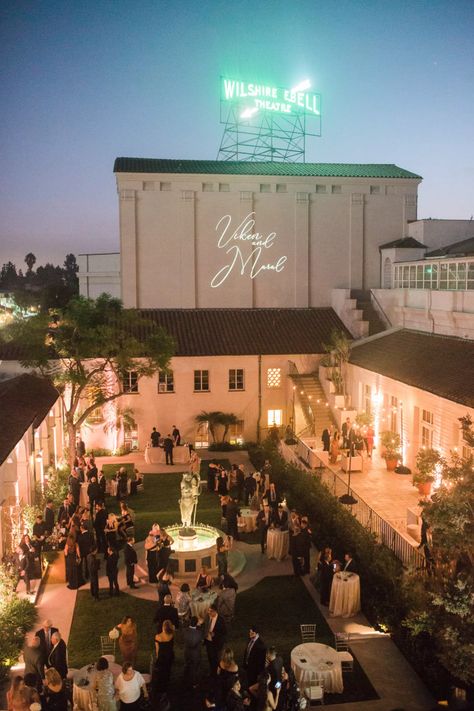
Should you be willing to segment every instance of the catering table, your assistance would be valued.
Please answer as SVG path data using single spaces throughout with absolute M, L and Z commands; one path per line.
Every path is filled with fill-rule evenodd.
M 343 679 L 340 659 L 336 650 L 329 646 L 317 643 L 305 643 L 297 646 L 291 652 L 291 665 L 300 688 L 305 689 L 309 686 L 314 672 L 317 681 L 321 681 L 325 692 L 332 693 L 343 693 Z
M 240 517 L 238 519 L 239 529 L 243 532 L 249 533 L 255 531 L 256 527 L 256 520 L 258 512 L 248 508 L 242 508 Z
M 94 681 L 96 673 L 95 666 L 91 664 L 82 668 L 75 673 L 73 677 L 73 711 L 92 711 L 96 708 L 95 699 L 95 694 L 93 693 Z M 109 662 L 109 669 L 112 673 L 115 680 L 121 672 L 121 666 L 114 662 Z
M 150 447 L 148 444 L 145 449 L 144 457 L 147 464 L 166 464 L 166 457 L 164 449 L 161 447 Z M 190 451 L 188 445 L 182 445 L 173 448 L 173 464 L 184 464 L 190 462 Z
M 112 496 L 116 496 L 117 494 L 118 481 L 116 479 L 112 479 L 108 481 L 108 493 Z M 128 495 L 130 495 L 131 489 L 131 479 L 127 477 L 127 491 Z
M 203 592 L 196 590 L 191 593 L 191 600 L 190 605 L 191 615 L 204 619 L 211 604 L 215 602 L 218 593 L 210 591 Z
M 269 559 L 273 558 L 277 560 L 283 560 L 288 555 L 289 549 L 289 532 L 270 528 L 267 533 L 267 556 Z
M 329 610 L 332 616 L 352 617 L 358 613 L 361 609 L 360 596 L 360 579 L 358 575 L 354 573 L 347 573 L 342 571 L 337 573 L 333 576 L 330 599 Z

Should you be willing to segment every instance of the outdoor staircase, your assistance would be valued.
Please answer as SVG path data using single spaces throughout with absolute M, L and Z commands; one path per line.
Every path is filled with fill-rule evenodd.
M 362 319 L 369 323 L 369 331 L 368 335 L 371 336 L 386 330 L 386 326 L 375 309 L 372 304 L 370 291 L 356 289 L 352 289 L 350 295 L 352 299 L 357 299 L 357 309 L 362 311 L 363 314 Z
M 302 434 L 319 437 L 324 429 L 333 426 L 334 422 L 331 411 L 327 403 L 326 397 L 318 377 L 317 373 L 305 374 L 291 373 L 290 377 L 293 383 L 296 388 L 295 392 L 296 398 L 302 410 L 305 420 L 307 426 L 303 432 L 296 433 L 298 436 Z

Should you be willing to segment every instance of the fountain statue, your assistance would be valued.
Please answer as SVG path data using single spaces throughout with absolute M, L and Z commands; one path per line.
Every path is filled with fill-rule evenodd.
M 181 494 L 179 501 L 182 525 L 184 529 L 189 531 L 190 536 L 192 528 L 195 524 L 198 501 L 199 496 L 201 492 L 200 487 L 201 483 L 199 473 L 184 472 L 180 486 Z M 196 533 L 192 530 L 192 534 Z

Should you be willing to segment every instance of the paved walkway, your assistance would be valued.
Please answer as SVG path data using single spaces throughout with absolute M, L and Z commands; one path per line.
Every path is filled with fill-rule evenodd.
M 333 631 L 348 631 L 352 636 L 351 645 L 359 662 L 379 695 L 380 700 L 352 703 L 349 711 L 389 711 L 398 707 L 410 711 L 430 711 L 435 703 L 425 686 L 388 636 L 375 631 L 361 613 L 354 618 L 346 619 L 329 617 L 327 608 L 320 606 L 317 594 L 308 577 L 304 581 L 309 592 Z M 45 582 L 38 599 L 38 612 L 40 621 L 48 616 L 60 630 L 67 641 L 69 636 L 76 598 L 76 591 L 69 591 L 64 584 Z M 246 590 L 266 576 L 292 574 L 290 559 L 281 562 L 271 561 L 261 554 L 259 546 L 236 541 L 235 546 L 236 555 L 245 557 L 245 566 L 238 576 L 239 590 Z M 360 481 L 373 482 L 364 484 L 375 493 L 382 484 L 382 474 L 375 465 L 370 472 L 360 476 Z M 251 470 L 245 451 L 221 454 L 202 452 L 203 459 L 228 457 L 232 462 L 243 463 Z M 155 587 L 145 582 L 136 590 L 127 592 L 143 598 L 156 599 Z M 134 461 L 138 466 L 139 470 L 146 473 L 147 469 L 143 464 L 143 456 L 133 455 L 126 461 Z M 154 465 L 154 473 L 180 471 L 180 464 L 170 468 L 163 464 L 158 472 Z M 143 543 L 137 545 L 140 563 L 145 571 Z M 125 589 L 125 572 L 122 565 L 119 575 L 120 588 Z M 330 706 L 335 711 L 348 708 L 347 703 Z M 103 575 L 100 580 L 101 589 L 109 586 L 106 579 Z M 312 551 L 312 570 L 315 566 L 317 552 Z M 55 566 L 65 565 L 61 556 Z M 121 460 L 110 458 L 115 463 Z M 232 571 L 232 558 L 229 565 Z M 99 463 L 106 462 L 104 457 Z M 401 482 L 406 478 L 400 477 Z

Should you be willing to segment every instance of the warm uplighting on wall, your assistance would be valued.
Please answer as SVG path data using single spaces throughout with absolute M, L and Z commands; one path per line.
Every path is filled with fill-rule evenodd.
M 374 445 L 378 448 L 381 417 L 381 407 L 383 400 L 383 393 L 379 390 L 372 394 L 371 398 L 371 402 L 373 411 L 374 419 Z

